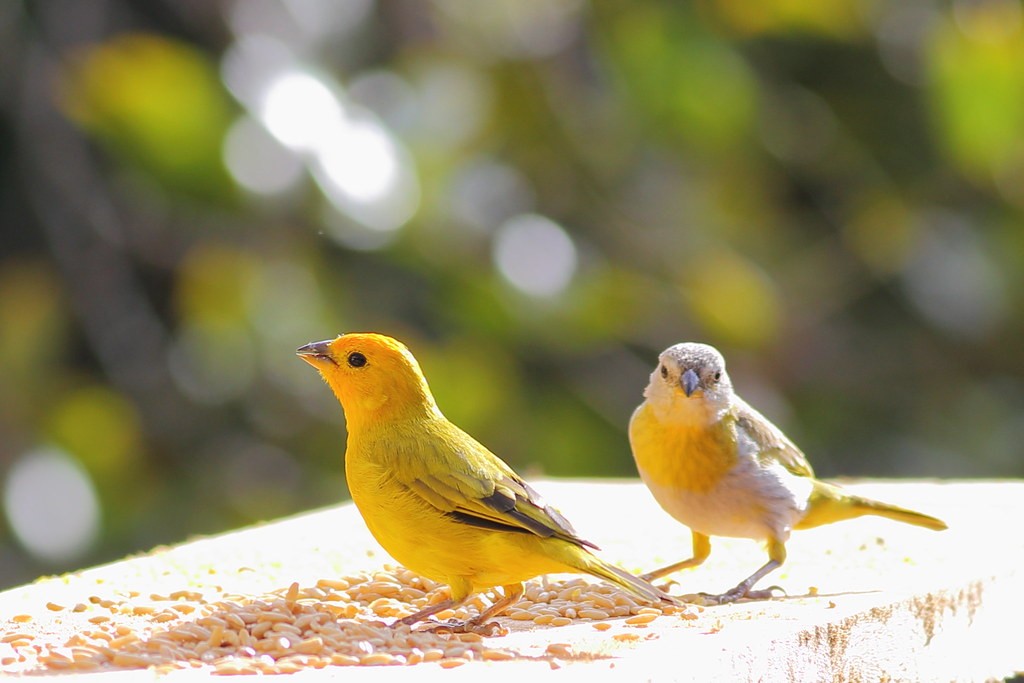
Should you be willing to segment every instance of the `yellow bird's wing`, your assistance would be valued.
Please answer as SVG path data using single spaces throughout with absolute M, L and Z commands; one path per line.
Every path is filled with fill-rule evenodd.
M 473 439 L 459 430 L 458 438 L 432 441 L 431 454 L 410 454 L 392 474 L 411 491 L 455 521 L 485 529 L 534 534 L 541 537 L 557 537 L 579 545 L 597 548 L 594 544 L 579 537 L 569 522 L 506 464 Z
M 789 472 L 798 476 L 813 477 L 813 470 L 802 451 L 779 429 L 770 421 L 742 400 L 736 397 L 735 413 L 736 417 L 736 428 L 758 446 L 758 459 L 764 464 L 775 462 L 782 464 Z

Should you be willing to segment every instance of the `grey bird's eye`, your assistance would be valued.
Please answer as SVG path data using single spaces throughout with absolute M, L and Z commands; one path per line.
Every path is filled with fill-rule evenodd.
M 660 373 L 663 379 L 668 377 L 668 371 L 666 366 L 662 365 L 660 367 Z
M 720 380 L 721 376 L 721 372 L 717 371 L 714 374 L 713 378 L 716 382 Z

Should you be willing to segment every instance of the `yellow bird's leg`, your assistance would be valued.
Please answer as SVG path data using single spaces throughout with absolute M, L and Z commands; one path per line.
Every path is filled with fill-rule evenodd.
M 754 585 L 765 576 L 781 566 L 787 557 L 784 543 L 775 538 L 769 539 L 768 546 L 769 560 L 759 569 L 731 590 L 719 595 L 704 595 L 718 604 L 730 603 L 742 598 L 757 599 L 768 599 L 773 597 L 773 591 L 782 589 L 776 586 L 767 589 L 756 591 L 751 590 Z
M 503 597 L 497 601 L 482 613 L 476 617 L 466 622 L 467 630 L 489 636 L 500 635 L 506 635 L 509 631 L 496 622 L 490 620 L 500 614 L 519 601 L 524 591 L 522 583 L 516 583 L 503 586 Z
M 487 636 L 505 635 L 509 632 L 499 624 L 490 620 L 518 601 L 523 593 L 523 586 L 518 583 L 503 586 L 503 596 L 476 617 L 462 622 L 452 621 L 446 624 L 440 624 L 428 630 L 440 633 L 476 633 Z M 464 602 L 470 594 L 471 586 L 467 580 L 456 580 L 451 582 L 452 597 L 439 603 L 430 606 L 414 614 L 401 619 L 397 623 L 411 625 L 447 609 L 456 607 Z
M 429 606 L 413 614 L 398 620 L 396 624 L 412 625 L 419 622 L 447 609 L 458 607 L 468 598 L 472 591 L 472 584 L 466 579 L 462 577 L 450 577 L 448 582 L 451 597 L 438 603 Z
M 487 609 L 476 617 L 460 623 L 442 624 L 430 630 L 434 632 L 445 633 L 475 633 L 486 636 L 492 636 L 507 635 L 508 631 L 497 622 L 490 620 L 504 611 L 519 600 L 523 593 L 522 583 L 503 585 L 503 596 Z
M 641 578 L 649 582 L 686 568 L 695 567 L 701 564 L 707 559 L 710 554 L 711 548 L 709 536 L 693 531 L 692 534 L 692 541 L 693 555 L 691 558 L 672 564 L 642 575 Z
M 437 613 L 450 608 L 455 608 L 466 599 L 457 600 L 450 598 L 433 605 L 431 605 L 413 614 L 398 620 L 395 624 L 413 625 L 432 616 Z

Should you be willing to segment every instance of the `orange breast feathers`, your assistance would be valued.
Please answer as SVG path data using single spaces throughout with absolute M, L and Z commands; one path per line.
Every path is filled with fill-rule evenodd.
M 655 415 L 649 404 L 645 402 L 636 410 L 630 423 L 629 437 L 638 468 L 644 480 L 663 486 L 704 493 L 712 490 L 735 465 L 738 459 L 737 443 L 732 420 L 724 419 L 713 425 L 702 425 L 683 421 L 661 420 Z

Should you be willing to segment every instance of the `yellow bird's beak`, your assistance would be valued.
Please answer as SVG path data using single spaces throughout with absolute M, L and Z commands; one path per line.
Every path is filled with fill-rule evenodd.
M 700 387 L 700 379 L 696 372 L 692 369 L 687 369 L 680 378 L 680 383 L 686 396 L 689 397 Z
M 333 340 L 326 340 L 307 344 L 298 348 L 296 352 L 298 356 L 311 365 L 315 367 L 322 366 L 326 364 L 336 364 L 330 352 L 330 345 Z

